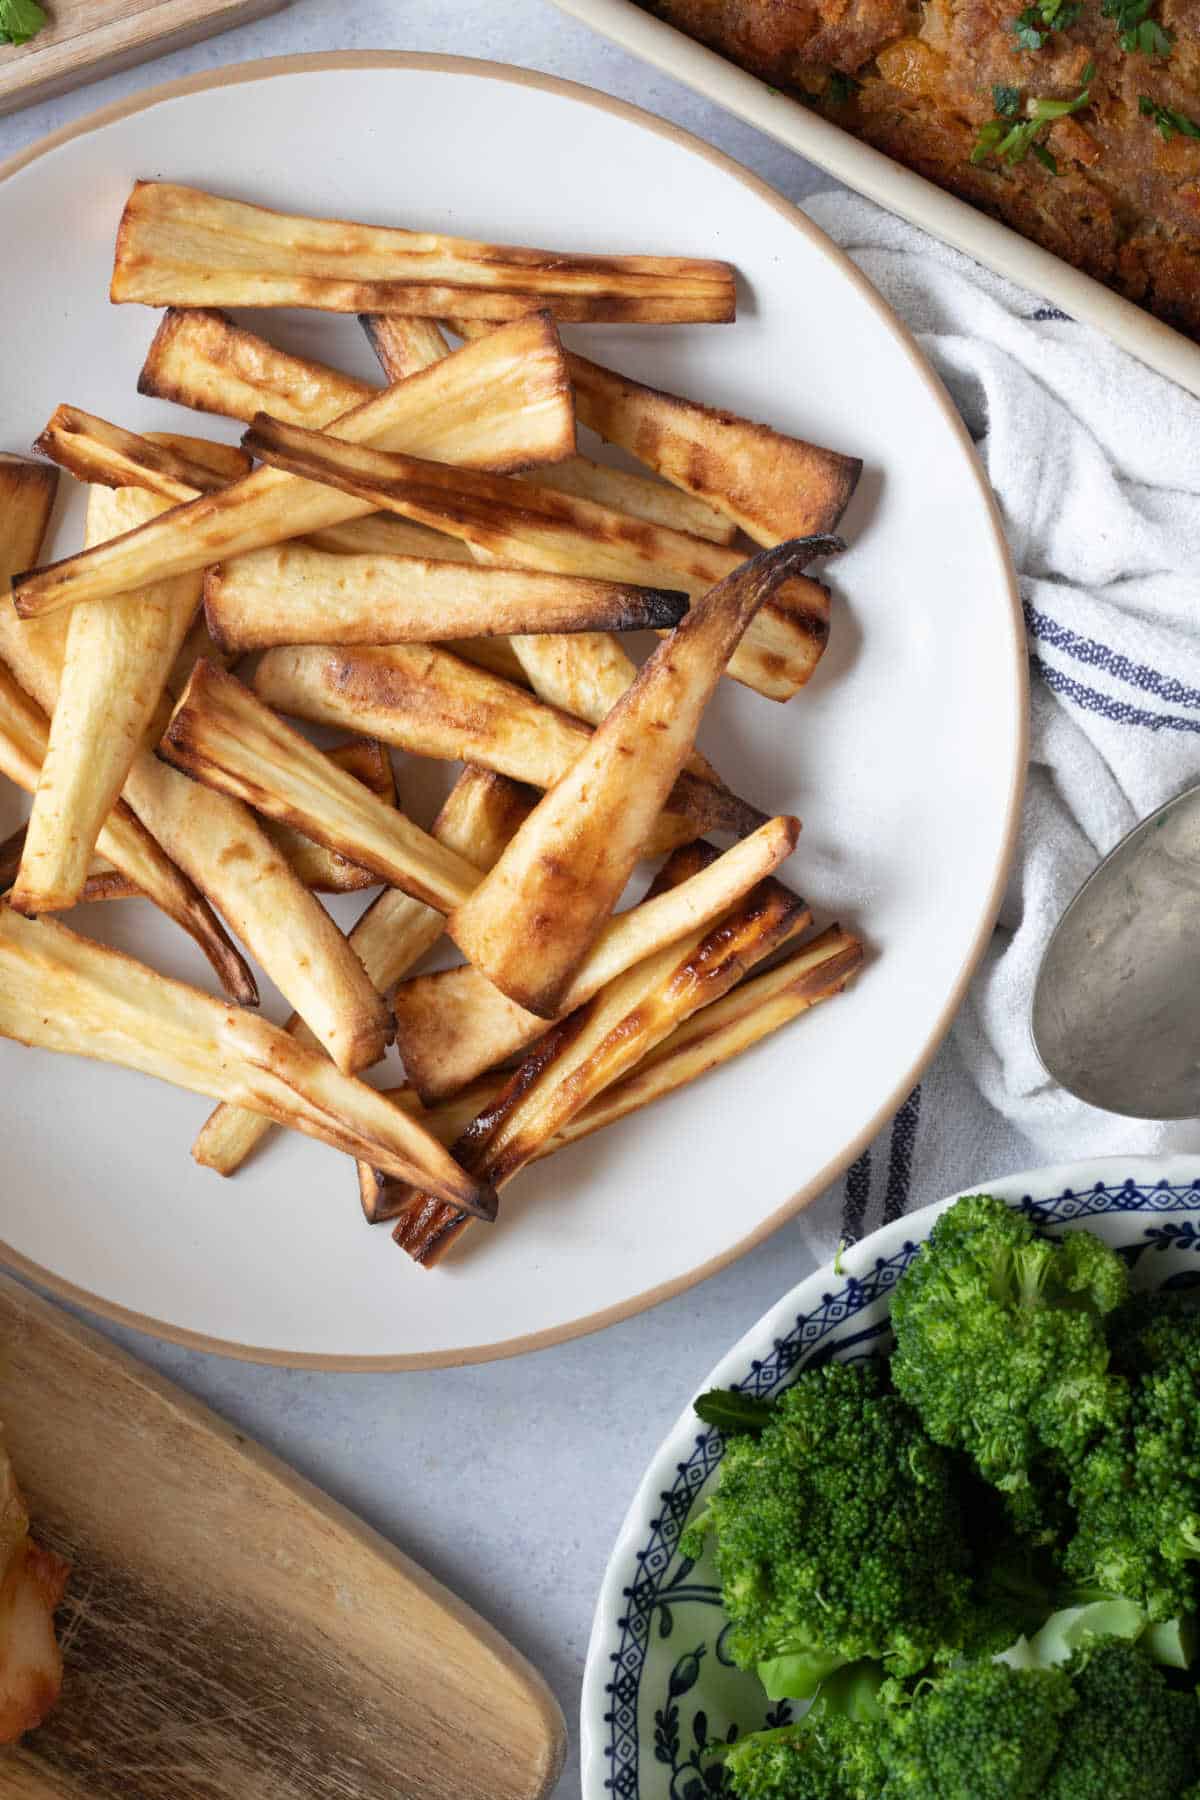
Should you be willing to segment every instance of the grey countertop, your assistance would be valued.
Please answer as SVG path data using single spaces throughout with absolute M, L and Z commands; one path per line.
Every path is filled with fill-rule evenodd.
M 604 1333 L 524 1358 L 471 1368 L 398 1375 L 344 1375 L 258 1367 L 175 1347 L 97 1320 L 101 1330 L 211 1405 L 376 1527 L 474 1605 L 546 1674 L 567 1715 L 572 1745 L 557 1800 L 579 1794 L 578 1700 L 594 1599 L 614 1536 L 649 1455 L 706 1371 L 758 1316 L 813 1266 L 805 1225 L 799 1218 L 747 1258 L 687 1294 Z M 464 54 L 518 64 L 586 82 L 679 123 L 746 163 L 791 199 L 829 185 L 829 178 L 714 106 L 562 17 L 547 0 L 297 0 L 276 16 L 0 120 L 0 160 L 85 112 L 159 82 L 226 63 L 295 52 L 383 48 Z

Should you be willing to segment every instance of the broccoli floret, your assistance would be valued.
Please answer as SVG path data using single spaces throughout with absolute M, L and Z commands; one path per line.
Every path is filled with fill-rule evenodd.
M 1075 1702 L 1068 1676 L 1057 1670 L 1016 1671 L 1001 1662 L 971 1664 L 919 1689 L 910 1705 L 897 1707 L 892 1717 L 890 1737 L 882 1748 L 889 1779 L 881 1792 L 885 1800 L 996 1800 L 1037 1800 L 1045 1791 L 1045 1780 L 1056 1755 L 1064 1720 Z
M 884 1735 L 883 1708 L 877 1698 L 883 1674 L 877 1666 L 865 1663 L 846 1667 L 824 1683 L 816 1700 L 800 1723 L 752 1735 L 715 1751 L 739 1800 L 878 1800 L 885 1774 L 878 1747 Z
M 1183 1294 L 1167 1291 L 1135 1294 L 1105 1320 L 1113 1370 L 1135 1381 L 1147 1374 L 1168 1367 L 1184 1367 L 1200 1380 L 1200 1306 Z
M 878 1728 L 856 1726 L 844 1719 L 831 1718 L 819 1729 L 806 1720 L 775 1730 L 752 1734 L 731 1746 L 721 1756 L 731 1789 L 739 1800 L 878 1800 L 883 1788 L 884 1768 L 875 1748 Z
M 1200 1586 L 1200 1386 L 1184 1366 L 1145 1375 L 1135 1388 L 1128 1426 L 1110 1434 L 1082 1460 L 1071 1491 L 1079 1526 L 1065 1553 L 1064 1566 L 1071 1576 L 1135 1598 L 1155 1620 L 1196 1609 Z
M 1060 1746 L 1043 1793 L 1049 1800 L 1173 1800 L 1196 1775 L 1200 1709 L 1194 1694 L 1173 1690 L 1162 1674 L 1135 1644 L 1111 1639 L 1073 1659 L 1065 1671 L 1072 1681 L 1076 1704 L 1063 1722 Z
M 914 1673 L 955 1651 L 963 1641 L 970 1598 L 969 1558 L 953 1461 L 927 1438 L 911 1409 L 888 1389 L 885 1364 L 872 1360 L 807 1371 L 778 1399 L 761 1431 L 731 1436 L 722 1462 L 719 1486 L 700 1526 L 686 1533 L 681 1547 L 689 1557 L 700 1553 L 702 1530 L 712 1528 L 725 1608 L 733 1623 L 729 1648 L 740 1667 L 757 1669 L 771 1698 L 807 1698 L 831 1671 L 862 1658 L 881 1659 L 895 1675 Z
M 963 1198 L 942 1217 L 895 1289 L 891 1313 L 897 1344 L 891 1367 L 897 1389 L 916 1408 L 931 1438 L 968 1453 L 987 1482 L 1014 1495 L 1014 1523 L 1050 1542 L 1058 1525 L 1054 1507 L 1046 1504 L 1048 1469 L 1073 1466 L 1094 1440 L 1120 1420 L 1128 1400 L 1126 1384 L 1110 1373 L 1103 1319 L 1128 1297 L 1124 1264 L 1101 1240 L 1084 1231 L 1068 1232 L 1059 1244 L 1038 1238 L 1030 1220 L 989 1195 Z

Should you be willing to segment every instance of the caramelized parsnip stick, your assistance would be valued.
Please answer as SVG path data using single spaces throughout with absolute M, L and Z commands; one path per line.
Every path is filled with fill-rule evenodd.
M 468 767 L 453 788 L 432 828 L 433 837 L 483 870 L 489 867 L 533 804 L 532 795 L 499 775 Z M 393 888 L 379 896 L 349 935 L 349 941 L 377 989 L 384 994 L 434 946 L 444 929 L 443 915 Z M 236 1171 L 269 1132 L 272 1124 L 259 1114 L 224 1103 L 210 1117 L 194 1142 L 192 1153 L 198 1163 L 228 1177 Z M 300 1043 L 316 1045 L 309 1030 L 294 1014 L 286 1027 Z

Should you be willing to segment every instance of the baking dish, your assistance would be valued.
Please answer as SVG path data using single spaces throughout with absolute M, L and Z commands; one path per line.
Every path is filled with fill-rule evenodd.
M 632 0 L 554 0 L 563 11 L 722 106 L 873 201 L 1038 295 L 1072 318 L 1099 329 L 1129 353 L 1200 397 L 1200 345 L 1085 273 L 890 158 L 647 11 Z

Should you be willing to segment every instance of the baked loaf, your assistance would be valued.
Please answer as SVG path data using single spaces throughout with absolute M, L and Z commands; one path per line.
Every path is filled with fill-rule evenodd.
M 1021 0 L 648 0 L 649 9 L 775 85 L 795 92 L 849 131 L 1008 224 L 1185 332 L 1200 340 L 1200 0 L 1050 0 L 1024 7 Z M 1004 148 L 1012 124 L 1029 121 L 1038 100 L 1072 103 L 1073 110 L 1043 122 Z

